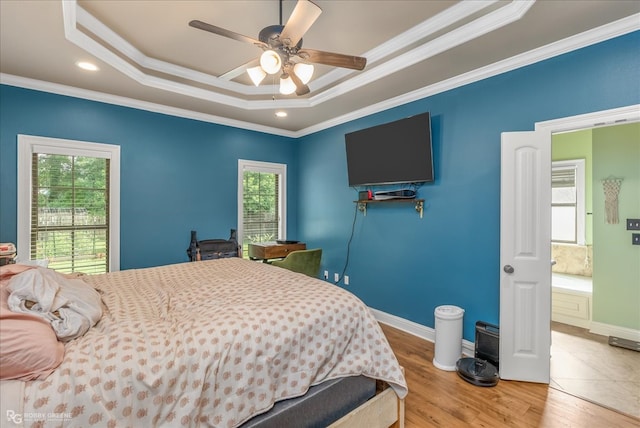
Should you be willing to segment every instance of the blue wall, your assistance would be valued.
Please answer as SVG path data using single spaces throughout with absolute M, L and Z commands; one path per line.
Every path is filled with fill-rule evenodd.
M 0 241 L 16 241 L 16 137 L 18 133 L 118 144 L 122 150 L 121 269 L 184 262 L 189 230 L 197 229 L 200 237 L 225 237 L 237 221 L 237 158 L 288 163 L 288 235 L 323 248 L 323 270 L 343 272 L 355 209 L 356 192 L 348 187 L 344 143 L 345 133 L 426 111 L 432 114 L 436 181 L 419 189 L 419 197 L 427 199 L 423 220 L 410 206 L 377 206 L 369 209 L 366 218 L 357 213 L 348 266 L 351 284 L 347 287 L 370 306 L 433 328 L 435 306 L 453 304 L 465 308 L 464 337 L 473 341 L 476 320 L 497 323 L 499 296 L 499 244 L 500 132 L 532 130 L 535 122 L 640 103 L 640 32 L 612 40 L 310 135 L 296 140 L 99 103 L 0 85 Z
M 426 199 L 424 216 L 421 220 L 411 205 L 372 206 L 368 209 L 366 217 L 358 212 L 346 273 L 350 278 L 349 289 L 372 307 L 426 326 L 434 327 L 434 310 L 438 305 L 451 304 L 464 308 L 464 338 L 474 341 L 474 323 L 479 320 L 498 323 L 499 313 L 500 132 L 533 130 L 536 122 L 640 103 L 640 33 L 635 33 L 443 93 L 329 129 L 303 138 L 300 149 L 300 188 L 305 190 L 299 197 L 299 238 L 323 248 L 323 269 L 341 273 L 345 264 L 357 196 L 355 190 L 348 187 L 344 141 L 345 133 L 427 111 L 431 112 L 436 181 L 419 188 L 418 196 Z
M 228 238 L 230 229 L 237 227 L 237 159 L 245 159 L 284 163 L 288 165 L 288 236 L 295 236 L 297 225 L 297 159 L 298 145 L 292 139 L 106 104 L 2 85 L 0 92 L 0 241 L 16 242 L 17 168 L 17 133 L 120 145 L 121 152 L 121 269 L 145 267 L 186 261 L 190 230 L 197 230 L 199 238 Z

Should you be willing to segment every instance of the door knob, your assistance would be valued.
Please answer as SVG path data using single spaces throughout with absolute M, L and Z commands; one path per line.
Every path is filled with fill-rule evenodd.
M 503 268 L 504 272 L 508 274 L 514 273 L 514 268 L 510 265 L 505 265 Z

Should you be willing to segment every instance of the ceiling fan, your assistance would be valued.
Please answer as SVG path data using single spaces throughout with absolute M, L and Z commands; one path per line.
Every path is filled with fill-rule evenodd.
M 308 83 L 314 71 L 312 63 L 322 64 L 357 70 L 363 70 L 366 65 L 366 58 L 311 49 L 302 48 L 302 37 L 309 29 L 323 11 L 317 5 L 308 0 L 298 0 L 296 5 L 286 25 L 282 26 L 282 0 L 280 0 L 280 25 L 267 26 L 260 31 L 257 39 L 246 36 L 197 20 L 189 21 L 190 26 L 235 40 L 253 44 L 264 51 L 260 58 L 260 65 L 248 68 L 247 72 L 254 83 L 257 87 L 268 74 L 281 73 L 280 80 L 280 93 L 287 95 L 294 92 L 298 95 L 304 95 L 309 93 Z

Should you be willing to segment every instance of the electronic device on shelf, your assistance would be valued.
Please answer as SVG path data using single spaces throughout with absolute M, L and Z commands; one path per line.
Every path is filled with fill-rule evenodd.
M 375 200 L 380 200 L 401 199 L 416 199 L 416 191 L 408 189 L 403 190 L 387 191 L 379 191 L 375 192 L 374 197 Z
M 371 190 L 366 190 L 364 191 L 359 191 L 358 194 L 358 200 L 362 201 L 365 200 L 373 200 L 373 194 Z

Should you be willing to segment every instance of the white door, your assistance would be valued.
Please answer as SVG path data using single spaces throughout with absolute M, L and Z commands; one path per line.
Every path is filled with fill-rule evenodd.
M 505 379 L 549 383 L 550 377 L 550 353 L 551 263 L 550 244 L 551 132 L 545 131 L 503 133 L 501 140 L 501 194 L 500 283 L 500 378 Z

